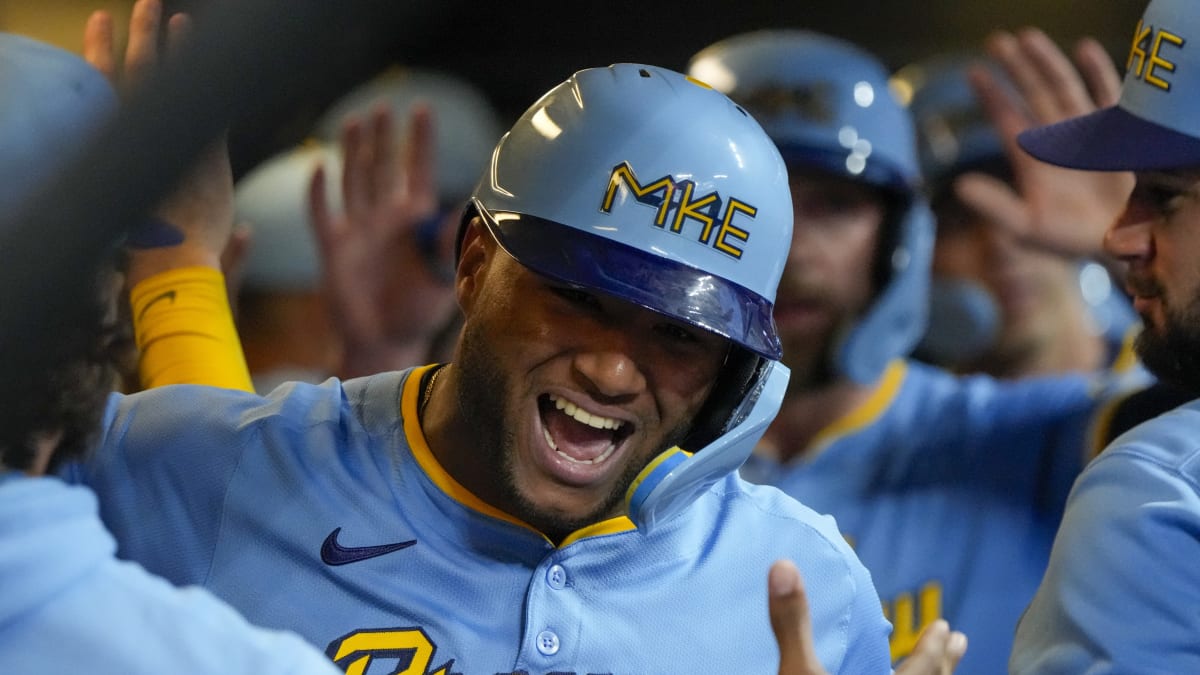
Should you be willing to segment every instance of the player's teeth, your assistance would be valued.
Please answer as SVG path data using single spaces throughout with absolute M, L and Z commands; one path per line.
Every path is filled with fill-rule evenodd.
M 590 460 L 580 460 L 572 457 L 560 451 L 555 450 L 560 456 L 572 463 L 589 465 L 601 463 L 610 457 L 615 449 L 616 445 L 612 443 L 610 443 L 604 452 L 595 458 Z
M 569 401 L 558 397 L 554 395 L 550 395 L 550 399 L 554 402 L 556 408 L 564 412 L 565 414 L 582 423 L 598 429 L 609 429 L 614 430 L 619 428 L 623 423 L 619 420 L 605 417 L 589 413 Z
M 557 451 L 557 446 L 554 440 L 548 430 L 544 426 L 542 429 L 545 438 L 550 447 L 556 451 Z

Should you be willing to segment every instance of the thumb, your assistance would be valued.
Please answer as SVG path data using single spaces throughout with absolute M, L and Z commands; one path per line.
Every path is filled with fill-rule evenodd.
M 780 660 L 779 675 L 823 675 L 825 671 L 817 657 L 806 595 L 798 568 L 789 560 L 781 560 L 774 563 L 769 572 L 768 580 L 770 621 L 780 650 Z

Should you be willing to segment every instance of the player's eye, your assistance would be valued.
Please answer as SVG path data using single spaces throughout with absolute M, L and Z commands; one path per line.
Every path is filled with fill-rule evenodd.
M 556 286 L 551 288 L 555 294 L 569 303 L 582 308 L 593 309 L 600 309 L 600 304 L 598 298 L 594 295 L 586 291 L 572 287 Z
M 674 323 L 664 323 L 655 327 L 659 334 L 676 343 L 690 344 L 698 342 L 698 337 L 694 331 L 682 325 Z
M 1161 179 L 1157 178 L 1142 179 L 1138 181 L 1131 199 L 1138 201 L 1147 207 L 1162 215 L 1169 215 L 1178 209 L 1187 198 L 1194 195 L 1194 185 L 1191 181 L 1169 180 L 1168 178 Z

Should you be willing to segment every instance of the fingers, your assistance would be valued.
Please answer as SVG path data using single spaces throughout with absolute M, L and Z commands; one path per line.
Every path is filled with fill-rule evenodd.
M 953 184 L 954 193 L 962 203 L 995 225 L 1011 232 L 1019 237 L 1028 236 L 1030 228 L 1030 214 L 1025 200 L 1006 182 L 996 177 L 981 173 L 969 172 L 956 178 Z
M 1031 28 L 1020 31 L 1018 39 L 1033 62 L 1035 68 L 1052 95 L 1055 106 L 1052 114 L 1056 116 L 1046 121 L 1055 121 L 1068 117 L 1073 117 L 1093 111 L 1096 106 L 1075 67 L 1060 48 L 1042 30 Z
M 190 17 L 182 13 L 178 13 L 171 16 L 167 25 L 167 45 L 168 53 L 173 54 L 177 53 L 183 41 L 191 30 L 192 24 Z
M 1120 98 L 1121 80 L 1118 71 L 1108 52 L 1093 38 L 1083 38 L 1076 46 L 1075 59 L 1093 100 L 1100 107 L 1108 107 L 1116 104 Z
M 979 65 L 975 65 L 968 69 L 968 79 L 985 114 L 996 129 L 1005 148 L 1006 154 L 1011 158 L 1021 157 L 1023 152 L 1019 147 L 1016 140 L 1018 134 L 1031 125 L 1024 108 L 998 80 L 988 68 Z
M 788 560 L 781 560 L 774 563 L 769 571 L 768 579 L 770 620 L 780 651 L 779 675 L 816 675 L 825 673 L 816 653 L 807 599 L 799 572 L 795 564 Z
M 1045 33 L 1038 29 L 1026 28 L 1015 35 L 1005 32 L 994 33 L 986 42 L 987 52 L 1004 70 L 1016 87 L 1036 121 L 1044 124 L 1087 113 L 1095 109 L 1096 105 L 1078 72 L 1067 57 Z
M 367 142 L 371 149 L 372 162 L 368 183 L 372 202 L 376 202 L 392 192 L 396 171 L 396 162 L 392 116 L 389 109 L 386 105 L 381 104 L 372 111 L 370 118 L 370 131 Z
M 967 638 L 963 633 L 951 630 L 947 622 L 942 619 L 938 619 L 925 628 L 912 653 L 895 669 L 896 675 L 949 675 L 954 671 L 967 649 Z
M 412 203 L 412 207 L 417 211 L 432 210 L 437 203 L 435 134 L 433 114 L 429 106 L 421 104 L 414 107 L 410 116 L 403 157 L 403 171 L 405 183 L 405 191 Z
M 351 119 L 344 124 L 341 136 L 343 159 L 342 184 L 343 207 L 348 218 L 355 222 L 362 222 L 369 212 L 371 201 L 370 194 L 372 190 L 369 178 L 372 167 L 371 145 L 364 139 L 363 121 L 357 119 Z
M 105 11 L 99 10 L 92 13 L 85 24 L 83 54 L 85 60 L 100 72 L 111 82 L 115 82 L 116 73 L 115 58 L 113 51 L 113 20 L 111 14 Z
M 308 195 L 309 213 L 317 243 L 323 254 L 332 249 L 334 239 L 337 235 L 335 221 L 331 213 L 327 198 L 326 185 L 326 175 L 324 167 L 319 164 L 315 167 L 310 181 Z
M 158 61 L 158 39 L 162 17 L 162 6 L 160 0 L 138 0 L 134 5 L 130 21 L 129 38 L 125 58 L 125 75 L 128 84 L 133 84 L 144 79 Z

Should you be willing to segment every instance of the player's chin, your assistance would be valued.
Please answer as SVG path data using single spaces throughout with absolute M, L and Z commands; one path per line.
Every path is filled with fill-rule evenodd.
M 560 535 L 573 532 L 599 522 L 622 514 L 623 491 L 614 489 L 604 492 L 571 488 L 543 486 L 521 491 L 525 508 L 521 518 L 544 533 Z

